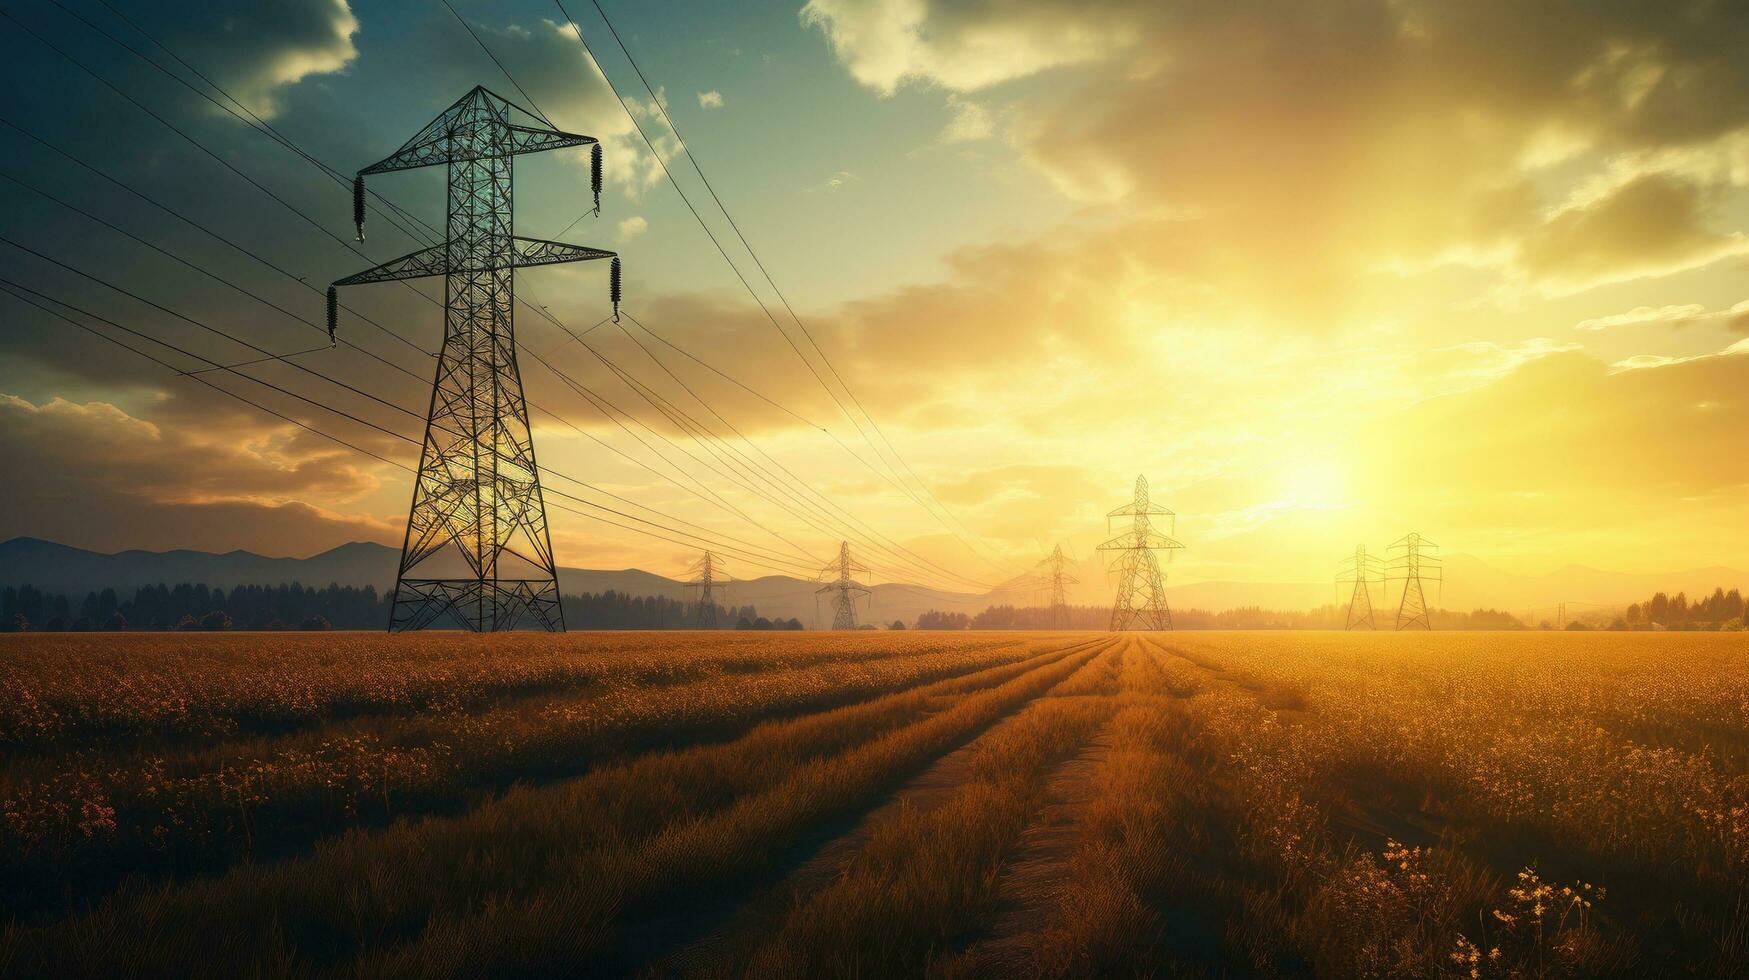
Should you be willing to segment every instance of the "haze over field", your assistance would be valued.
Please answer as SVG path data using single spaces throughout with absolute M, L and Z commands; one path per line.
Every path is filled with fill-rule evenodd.
M 270 582 L 301 582 L 308 585 L 372 586 L 382 594 L 392 589 L 398 550 L 385 545 L 353 543 L 303 559 L 269 558 L 240 551 L 220 555 L 191 551 L 96 554 L 28 538 L 0 542 L 0 586 L 31 584 L 46 592 L 77 596 L 111 587 L 125 597 L 141 586 L 185 582 L 224 588 Z M 1645 575 L 1624 574 L 1572 566 L 1541 576 L 1512 576 L 1470 555 L 1451 555 L 1445 561 L 1447 583 L 1429 596 L 1440 607 L 1460 611 L 1489 607 L 1517 614 L 1534 609 L 1529 626 L 1564 602 L 1574 602 L 1573 614 L 1613 607 L 1611 615 L 1658 592 L 1703 597 L 1721 583 L 1749 581 L 1749 573 L 1724 567 Z M 1275 610 L 1298 610 L 1348 600 L 1329 583 L 1204 581 L 1166 587 L 1171 606 L 1215 611 L 1250 605 Z M 872 605 L 861 606 L 866 621 L 886 623 L 896 618 L 913 625 L 919 613 L 932 609 L 977 614 L 992 604 L 1041 605 L 1049 600 L 1042 585 L 1015 592 L 981 593 L 937 590 L 903 583 L 874 582 Z M 813 583 L 778 574 L 729 583 L 721 602 L 755 605 L 764 614 L 816 623 L 820 614 Z M 560 580 L 568 594 L 615 592 L 686 600 L 695 593 L 685 582 L 636 569 L 560 568 Z M 1074 605 L 1103 606 L 1110 602 L 1111 581 L 1096 559 L 1089 559 L 1072 567 L 1080 582 L 1068 588 L 1067 600 Z
M 796 414 L 790 415 L 681 359 L 673 369 L 775 459 L 873 527 L 951 572 L 906 573 L 866 554 L 878 577 L 975 592 L 1027 569 L 1058 540 L 1085 560 L 1139 471 L 1180 518 L 1171 582 L 1326 587 L 1336 557 L 1415 529 L 1537 595 L 1494 595 L 1467 581 L 1451 604 L 1610 600 L 1559 580 L 1574 566 L 1652 577 L 1743 566 L 1749 423 L 1749 7 L 1705 0 L 1613 5 L 1440 0 L 1182 4 L 1140 0 L 827 0 L 609 6 L 610 15 L 786 296 L 885 435 L 942 504 L 919 505 L 810 424 L 873 460 L 872 450 L 721 261 L 552 3 L 456 5 L 558 127 L 603 138 L 608 182 L 603 209 L 564 236 L 625 255 L 629 312 Z M 184 548 L 304 556 L 349 542 L 401 543 L 409 476 L 162 370 L 4 295 L 0 299 L 0 446 L 10 469 L 0 540 L 24 534 L 100 551 Z M 347 191 L 97 32 L 156 52 L 102 4 L 20 4 L 0 37 L 14 122 L 318 284 L 365 265 L 49 48 L 59 46 L 342 236 L 350 235 Z M 381 157 L 475 83 L 522 99 L 440 3 L 222 3 L 141 5 L 127 14 L 321 161 L 347 174 Z M 314 342 L 303 327 L 10 181 L 0 187 L 0 234 L 285 352 Z M 711 503 L 541 367 L 523 365 L 530 397 L 569 420 L 535 419 L 541 461 L 663 513 L 781 550 L 779 541 Z M 15 129 L 0 129 L 9 174 L 223 272 L 313 321 L 321 299 L 161 215 Z M 682 576 L 694 550 L 565 511 L 551 514 L 558 563 Z M 7 245 L 0 274 L 232 362 L 240 350 Z M 564 151 L 517 165 L 519 233 L 551 237 L 588 209 L 588 156 Z M 416 370 L 407 377 L 345 350 L 301 362 L 418 409 L 429 393 L 427 364 L 350 316 L 341 336 Z M 521 314 L 518 340 L 683 445 L 687 436 L 550 323 Z M 523 272 L 517 289 L 579 331 L 607 313 L 598 266 Z M 430 349 L 441 333 L 435 308 L 401 289 L 371 286 L 346 301 Z M 822 557 L 838 540 L 680 459 L 740 511 Z M 439 178 L 419 173 L 380 180 L 372 188 L 433 222 L 442 213 Z M 707 200 L 652 99 L 621 88 L 694 200 Z M 386 436 L 267 394 L 268 403 L 399 461 L 410 453 Z M 610 324 L 588 342 L 679 402 L 683 393 Z M 375 217 L 363 250 L 380 262 L 412 246 Z M 616 47 L 594 44 L 610 76 L 632 78 Z M 591 41 L 605 33 L 593 11 L 570 4 Z M 290 367 L 266 365 L 262 377 L 298 382 Z M 1086 601 L 1108 597 L 1095 569 Z

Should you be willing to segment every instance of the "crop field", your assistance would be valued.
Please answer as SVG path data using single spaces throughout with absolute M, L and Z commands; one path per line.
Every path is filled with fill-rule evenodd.
M 1534 977 L 1749 976 L 1749 647 L 1739 634 L 1190 632 L 1171 634 L 850 632 L 463 636 L 352 634 L 27 634 L 0 636 L 0 975 L 242 976 L 1055 977 L 1120 976 Z

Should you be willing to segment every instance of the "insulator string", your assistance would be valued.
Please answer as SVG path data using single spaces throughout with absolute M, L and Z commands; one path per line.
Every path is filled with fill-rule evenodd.
M 356 175 L 353 182 L 353 207 L 357 241 L 361 243 L 364 241 L 364 226 L 366 211 L 365 189 L 363 175 Z

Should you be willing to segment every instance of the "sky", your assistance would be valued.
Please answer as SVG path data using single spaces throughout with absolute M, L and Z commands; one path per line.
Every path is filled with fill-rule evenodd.
M 1539 0 L 831 0 L 601 5 L 656 95 L 653 100 L 590 0 L 566 0 L 592 56 L 551 0 L 161 4 L 20 0 L 0 20 L 0 62 L 13 97 L 0 113 L 0 277 L 77 308 L 82 328 L 0 293 L 0 438 L 8 465 L 0 538 L 26 534 L 99 550 L 191 548 L 304 556 L 354 539 L 399 544 L 405 520 L 417 440 L 442 327 L 433 284 L 349 288 L 340 349 L 196 376 L 176 373 L 261 356 L 208 326 L 276 354 L 321 346 L 322 285 L 418 247 L 374 212 L 363 245 L 351 243 L 350 192 L 310 161 L 347 175 L 385 156 L 475 84 L 603 141 L 607 182 L 600 216 L 590 216 L 588 155 L 572 149 L 517 159 L 517 233 L 565 239 L 623 255 L 629 320 L 608 323 L 606 269 L 593 262 L 518 273 L 518 294 L 578 335 L 521 308 L 516 333 L 541 463 L 581 483 L 546 478 L 559 564 L 682 573 L 709 537 L 739 578 L 823 565 L 846 536 L 876 578 L 975 591 L 1019 577 L 1055 545 L 1088 562 L 1139 473 L 1177 517 L 1172 581 L 1323 582 L 1358 542 L 1378 551 L 1408 531 L 1515 573 L 1577 565 L 1640 573 L 1749 563 L 1749 6 L 1713 0 L 1546 2 Z M 443 213 L 441 170 L 372 177 L 371 189 L 436 225 Z M 221 111 L 195 70 L 262 121 Z

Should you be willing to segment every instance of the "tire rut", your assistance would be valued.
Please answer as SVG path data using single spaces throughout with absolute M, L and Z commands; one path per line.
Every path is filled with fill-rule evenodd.
M 648 977 L 709 976 L 734 950 L 739 938 L 757 934 L 782 919 L 797 900 L 834 880 L 867 842 L 875 826 L 905 806 L 930 811 L 948 800 L 957 787 L 964 785 L 980 740 L 1010 722 L 1030 705 L 1051 694 L 1051 688 L 1021 702 L 989 724 L 971 733 L 883 798 L 850 818 L 834 821 L 798 843 L 793 859 L 776 861 L 771 874 L 748 890 L 713 901 L 710 907 L 629 926 L 621 934 L 623 951 L 642 950 L 638 957 L 629 956 L 619 965 L 621 974 Z M 1068 646 L 1056 663 L 1085 652 L 1092 654 L 1069 678 L 1117 646 L 1117 641 L 1102 637 Z
M 1053 920 L 1058 898 L 1074 876 L 1072 858 L 1082 838 L 1086 811 L 1097 791 L 1097 774 L 1111 751 L 1109 723 L 1072 757 L 1056 766 L 1046 783 L 1046 802 L 1009 857 L 998 878 L 996 903 L 984 929 L 970 937 L 964 951 L 972 976 L 1021 977 L 1028 972 L 1039 937 Z

